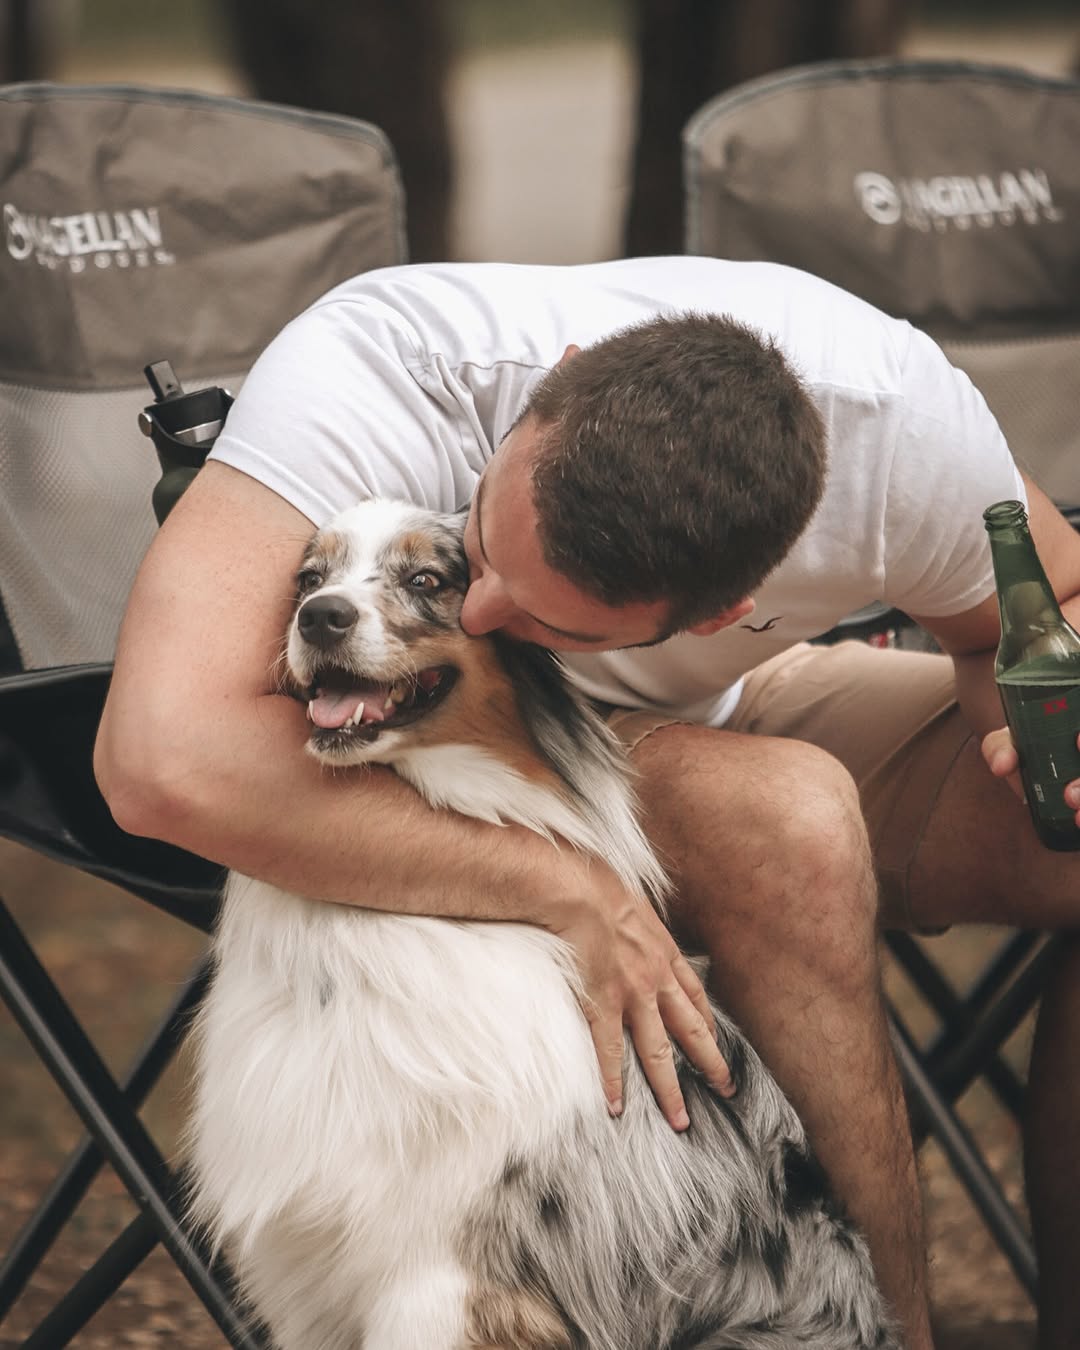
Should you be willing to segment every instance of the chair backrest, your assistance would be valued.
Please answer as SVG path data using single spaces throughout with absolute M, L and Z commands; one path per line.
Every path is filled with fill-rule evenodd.
M 405 261 L 403 194 L 392 150 L 383 134 L 368 123 L 250 101 L 181 92 L 28 84 L 0 88 L 0 204 L 4 231 L 0 259 L 0 595 L 25 669 L 111 659 L 120 618 L 136 569 L 156 527 L 150 497 L 159 470 L 151 443 L 138 434 L 137 413 L 151 399 L 141 371 L 149 363 L 169 358 L 187 388 L 222 383 L 235 389 L 263 347 L 287 321 L 333 285 L 361 271 Z
M 1080 366 L 1080 82 L 1040 78 L 1008 68 L 929 61 L 825 62 L 751 82 L 708 103 L 686 126 L 684 145 L 688 252 L 733 258 L 778 261 L 815 273 L 928 331 L 978 386 L 997 417 L 1017 458 L 1062 506 L 1080 506 L 1080 426 L 1075 393 Z

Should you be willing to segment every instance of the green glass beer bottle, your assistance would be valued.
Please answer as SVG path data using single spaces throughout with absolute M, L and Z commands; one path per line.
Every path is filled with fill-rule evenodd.
M 1043 844 L 1054 850 L 1080 850 L 1080 831 L 1075 822 L 1075 813 L 1064 801 L 1063 792 L 1069 782 L 1080 777 L 1080 750 L 1076 747 L 1080 725 L 1080 636 L 1064 617 L 1035 550 L 1023 503 L 1003 500 L 987 508 L 983 516 L 990 541 L 1001 620 L 1001 637 L 995 664 L 995 677 L 1011 735 L 1019 755 L 1021 779 L 1036 832 Z

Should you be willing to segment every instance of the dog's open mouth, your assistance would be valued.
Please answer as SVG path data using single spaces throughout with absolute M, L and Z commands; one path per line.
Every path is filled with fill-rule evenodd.
M 360 679 L 354 672 L 336 667 L 327 667 L 319 671 L 306 692 L 308 718 L 314 725 L 313 737 L 323 745 L 350 739 L 372 740 L 382 731 L 403 726 L 430 713 L 447 695 L 458 677 L 458 671 L 448 664 L 430 667 L 390 683 Z

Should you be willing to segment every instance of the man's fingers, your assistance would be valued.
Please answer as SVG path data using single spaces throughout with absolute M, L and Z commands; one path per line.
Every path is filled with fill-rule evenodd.
M 1019 758 L 1010 734 L 1007 728 L 1001 728 L 986 734 L 981 743 L 981 751 L 985 762 L 993 775 L 1005 781 L 1019 799 L 1025 800 L 1023 785 L 1019 773 Z
M 689 1120 L 675 1066 L 671 1042 L 656 1004 L 640 1008 L 630 1019 L 630 1028 L 637 1055 L 657 1102 L 670 1125 L 678 1131 L 688 1128 Z
M 725 1096 L 732 1096 L 736 1090 L 729 1068 L 718 1047 L 715 1035 L 715 1025 L 709 1009 L 708 1021 L 703 1017 L 696 1005 L 680 986 L 674 986 L 659 994 L 659 1008 L 667 1031 L 714 1090 Z
M 653 911 L 637 905 L 616 931 L 615 951 L 605 945 L 598 961 L 585 961 L 586 993 L 583 1003 L 601 1073 L 604 1093 L 612 1114 L 620 1114 L 623 1105 L 624 1027 L 629 1029 L 636 1054 L 654 1096 L 667 1121 L 677 1130 L 687 1129 L 689 1120 L 676 1066 L 672 1040 L 715 1091 L 728 1095 L 735 1091 L 730 1072 L 716 1042 L 715 1019 L 701 980 Z
M 1018 756 L 1010 734 L 1007 728 L 1001 728 L 988 733 L 981 742 L 981 751 L 985 761 L 991 772 L 998 777 L 1006 777 L 1015 772 L 1018 766 Z
M 592 1037 L 599 1064 L 604 1093 L 612 1116 L 621 1114 L 623 1106 L 623 1063 L 624 1037 L 621 1016 L 601 1015 L 595 1005 L 586 1010 Z
M 709 1028 L 715 1036 L 715 1021 L 706 990 L 696 972 L 682 953 L 678 952 L 671 962 L 671 968 L 680 986 Z
M 705 989 L 695 970 L 682 953 L 678 953 L 672 961 L 672 970 L 691 1007 L 687 1009 L 677 998 L 670 998 L 661 1009 L 667 1027 L 687 1056 L 715 1090 L 726 1096 L 733 1095 L 736 1089 L 730 1070 L 717 1047 L 715 1018 Z

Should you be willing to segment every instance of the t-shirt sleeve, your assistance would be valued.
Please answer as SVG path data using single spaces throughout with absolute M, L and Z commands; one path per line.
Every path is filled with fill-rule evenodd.
M 952 366 L 934 341 L 912 328 L 903 374 L 903 398 L 884 514 L 884 600 L 906 612 L 921 617 L 941 617 L 965 612 L 985 599 L 994 588 L 992 563 L 982 513 L 989 504 L 1006 499 L 1027 500 L 1025 486 L 1001 430 L 978 390 L 964 373 Z
M 257 359 L 235 402 L 210 457 L 245 472 L 278 493 L 318 525 L 361 499 L 376 496 L 396 498 L 439 511 L 454 511 L 468 501 L 484 458 L 466 417 L 459 414 L 451 399 L 434 397 L 419 381 L 426 375 L 425 357 L 407 323 L 381 302 L 329 299 L 295 318 Z

